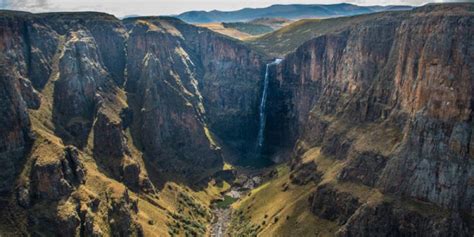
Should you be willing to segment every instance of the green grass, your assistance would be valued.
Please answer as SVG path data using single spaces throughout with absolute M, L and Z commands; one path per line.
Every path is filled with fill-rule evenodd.
M 231 205 L 239 199 L 235 198 L 234 198 L 230 196 L 226 195 L 225 195 L 223 200 L 216 202 L 215 204 L 217 208 L 224 209 L 231 207 L 229 206 Z

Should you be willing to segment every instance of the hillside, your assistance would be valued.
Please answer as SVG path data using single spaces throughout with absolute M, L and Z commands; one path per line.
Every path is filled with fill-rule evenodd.
M 274 29 L 278 29 L 281 28 L 286 25 L 290 24 L 292 21 L 288 19 L 284 18 L 276 18 L 265 17 L 261 18 L 257 18 L 253 20 L 249 21 L 249 23 L 263 25 L 268 26 Z
M 384 12 L 365 15 L 346 17 L 341 17 L 326 19 L 305 19 L 294 22 L 275 31 L 256 38 L 250 38 L 245 42 L 258 51 L 263 52 L 273 57 L 282 57 L 291 52 L 308 40 L 322 35 L 340 32 L 351 27 L 357 27 L 361 25 L 374 23 L 383 19 L 398 16 L 402 16 L 405 12 Z
M 427 5 L 408 13 L 391 14 L 310 39 L 285 56 L 283 61 L 271 70 L 272 80 L 269 86 L 269 104 L 267 149 L 275 151 L 284 144 L 295 144 L 289 166 L 279 166 L 267 174 L 273 177 L 232 205 L 235 209 L 230 230 L 233 236 L 251 235 L 266 236 L 419 236 L 441 235 L 471 236 L 474 219 L 474 187 L 472 183 L 474 172 L 474 154 L 471 149 L 473 142 L 472 127 L 473 69 L 474 4 Z
M 228 23 L 223 23 L 224 28 L 232 28 L 237 30 L 241 32 L 247 33 L 247 34 L 255 36 L 256 35 L 260 35 L 274 31 L 272 27 L 260 24 L 249 23 L 237 22 L 232 22 Z
M 196 24 L 196 26 L 206 28 L 213 31 L 236 39 L 243 40 L 250 38 L 252 35 L 248 33 L 237 30 L 239 29 L 224 27 L 223 23 L 204 23 L 202 24 Z
M 218 33 L 232 37 L 241 40 L 247 40 L 256 36 L 262 35 L 271 32 L 284 26 L 290 23 L 291 21 L 287 19 L 281 18 L 260 18 L 247 22 L 233 22 L 211 23 L 206 23 L 196 24 L 197 26 L 204 27 Z
M 164 17 L 134 18 L 121 21 L 108 14 L 91 12 L 35 14 L 5 11 L 0 13 L 0 48 L 7 49 L 9 53 L 0 55 L 2 70 L 0 97 L 1 106 L 0 153 L 2 172 L 0 179 L 0 202 L 1 208 L 0 235 L 78 236 L 128 236 L 205 235 L 212 220 L 210 201 L 221 198 L 221 192 L 229 188 L 233 171 L 227 169 L 224 158 L 254 156 L 250 153 L 257 124 L 255 108 L 258 102 L 258 84 L 261 71 L 260 56 L 235 40 L 185 23 L 177 19 Z
M 408 6 L 402 6 L 394 7 L 388 6 L 384 7 L 376 6 L 368 7 L 364 6 L 360 6 L 344 3 L 327 5 L 319 4 L 311 4 L 307 5 L 301 4 L 279 5 L 274 5 L 264 8 L 246 8 L 235 11 L 219 11 L 215 10 L 211 11 L 191 11 L 180 14 L 176 17 L 190 23 L 230 22 L 249 21 L 259 18 L 284 18 L 294 20 L 294 19 L 315 18 L 327 18 L 341 16 L 347 16 L 371 13 L 381 11 L 404 10 L 409 10 L 412 8 Z

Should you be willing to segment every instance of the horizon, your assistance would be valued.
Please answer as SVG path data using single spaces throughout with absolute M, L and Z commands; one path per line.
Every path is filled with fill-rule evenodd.
M 431 3 L 465 2 L 466 1 L 448 0 L 388 0 L 384 1 L 370 0 L 352 0 L 346 1 L 330 0 L 322 1 L 318 0 L 314 1 L 308 0 L 290 1 L 284 0 L 259 2 L 255 0 L 249 0 L 243 3 L 238 0 L 230 0 L 225 3 L 214 0 L 203 1 L 199 2 L 190 0 L 177 0 L 173 1 L 165 0 L 156 1 L 150 0 L 141 0 L 133 2 L 126 0 L 113 1 L 109 0 L 96 1 L 92 0 L 87 0 L 79 2 L 68 0 L 0 0 L 0 10 L 10 10 L 25 11 L 34 13 L 57 12 L 78 12 L 85 11 L 102 12 L 111 14 L 121 18 L 129 16 L 151 16 L 155 15 L 170 16 L 179 14 L 190 11 L 234 11 L 246 8 L 263 8 L 275 5 L 291 5 L 295 4 L 308 5 L 318 4 L 325 5 L 339 4 L 346 3 L 361 6 L 375 6 L 402 5 L 419 6 Z

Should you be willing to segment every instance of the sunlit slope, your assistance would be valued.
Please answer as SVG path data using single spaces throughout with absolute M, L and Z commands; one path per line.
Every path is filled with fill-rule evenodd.
M 387 17 L 391 17 L 397 14 L 404 14 L 404 12 L 385 12 L 383 13 L 379 13 L 347 17 L 324 19 L 305 19 L 297 21 L 275 31 L 256 38 L 252 38 L 247 41 L 249 45 L 258 50 L 265 53 L 270 56 L 277 57 L 281 57 L 293 51 L 305 42 L 313 38 L 323 35 L 340 32 L 350 27 L 357 27 L 358 24 L 370 22 L 375 22 Z

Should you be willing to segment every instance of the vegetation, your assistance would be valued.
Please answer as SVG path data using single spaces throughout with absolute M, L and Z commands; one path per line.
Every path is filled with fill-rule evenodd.
M 280 29 L 256 38 L 250 38 L 246 41 L 250 46 L 259 51 L 273 57 L 281 57 L 293 51 L 302 44 L 307 41 L 316 37 L 327 34 L 339 32 L 350 27 L 356 27 L 357 25 L 370 20 L 375 21 L 381 18 L 383 18 L 391 14 L 398 14 L 393 12 L 386 12 L 380 13 L 356 16 L 322 19 L 305 19 L 294 22 Z
M 221 200 L 215 203 L 216 207 L 218 208 L 225 209 L 231 206 L 231 204 L 238 200 L 237 198 L 234 198 L 230 196 L 226 195 L 225 195 L 223 200 Z
M 292 22 L 291 21 L 291 20 L 284 18 L 278 18 L 264 17 L 262 18 L 258 18 L 248 22 L 248 23 L 264 25 L 272 27 L 274 29 L 278 29 Z
M 255 189 L 246 197 L 232 205 L 236 211 L 231 221 L 229 233 L 233 236 L 272 236 L 314 236 L 315 232 L 324 235 L 336 230 L 337 225 L 329 221 L 320 219 L 310 213 L 310 209 L 308 199 L 316 185 L 313 183 L 301 186 L 295 185 L 290 185 L 291 191 L 283 191 L 283 187 L 289 183 L 290 170 L 288 166 L 284 165 L 276 166 L 277 177 Z
M 270 27 L 265 25 L 251 23 L 241 22 L 235 22 L 231 23 L 223 23 L 224 28 L 232 28 L 245 33 L 252 35 L 260 35 L 268 33 L 273 31 L 273 28 Z
M 199 24 L 196 26 L 207 28 L 213 31 L 230 37 L 241 40 L 244 40 L 249 38 L 253 36 L 247 33 L 243 32 L 242 32 L 234 28 L 228 28 L 224 27 L 222 23 L 205 23 L 203 24 Z

